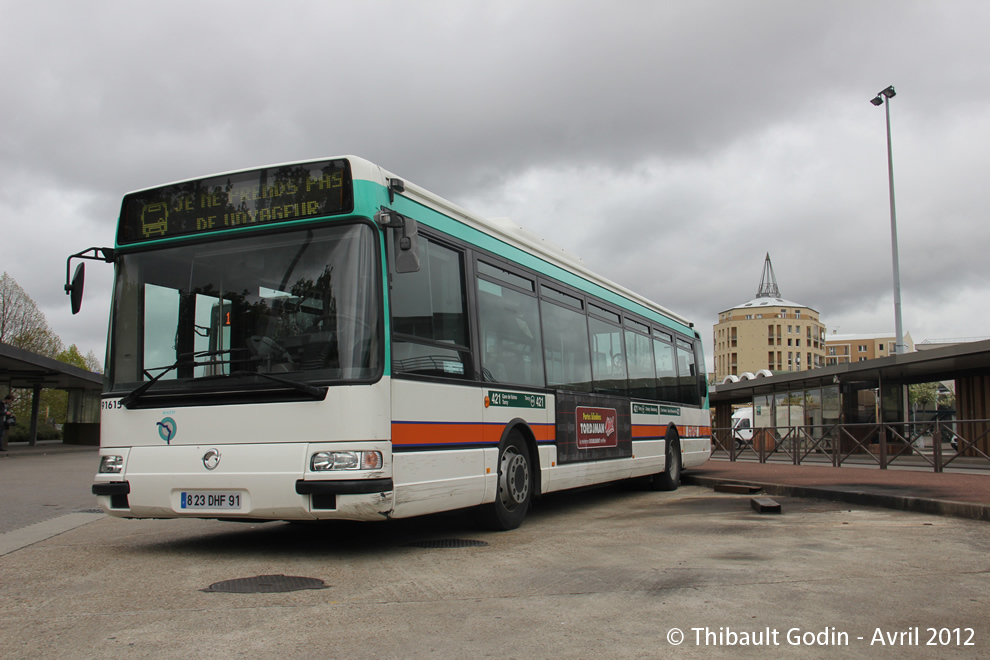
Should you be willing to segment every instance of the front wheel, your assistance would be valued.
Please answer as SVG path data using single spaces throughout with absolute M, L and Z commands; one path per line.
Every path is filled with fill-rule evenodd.
M 485 525 L 494 530 L 508 530 L 517 528 L 526 516 L 532 499 L 532 471 L 529 451 L 521 435 L 516 431 L 512 431 L 502 442 L 499 449 L 498 482 L 498 490 L 494 502 L 484 506 Z

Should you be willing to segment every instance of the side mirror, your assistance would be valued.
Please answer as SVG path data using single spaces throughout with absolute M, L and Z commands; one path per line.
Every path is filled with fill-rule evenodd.
M 397 213 L 383 206 L 380 212 L 376 214 L 376 222 L 383 228 L 389 228 L 394 230 L 392 236 L 395 273 L 402 273 L 419 272 L 420 266 L 418 239 L 418 225 L 414 219 Z
M 83 294 L 85 274 L 84 264 L 78 264 L 70 283 L 69 274 L 72 258 L 99 260 L 110 264 L 114 261 L 115 253 L 113 248 L 103 247 L 92 247 L 80 252 L 69 256 L 66 262 L 66 282 L 64 286 L 64 291 L 70 298 L 72 313 L 76 314 L 80 311 Z
M 80 312 L 83 295 L 85 276 L 85 263 L 79 263 L 76 268 L 68 291 L 70 298 L 72 314 L 74 315 Z
M 403 217 L 403 224 L 401 229 L 394 230 L 396 234 L 402 234 L 393 241 L 396 247 L 394 256 L 396 273 L 403 273 L 418 272 L 420 268 L 418 241 L 418 230 L 416 221 L 408 217 Z

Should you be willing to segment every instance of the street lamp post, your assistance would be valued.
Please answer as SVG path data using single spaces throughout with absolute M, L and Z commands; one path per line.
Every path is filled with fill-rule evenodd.
M 898 249 L 893 172 L 891 138 L 889 105 L 890 99 L 896 95 L 894 87 L 890 86 L 877 94 L 871 101 L 874 106 L 884 105 L 886 113 L 886 126 L 889 184 L 889 193 L 892 253 L 896 343 L 894 349 L 895 354 L 905 353 L 902 322 Z

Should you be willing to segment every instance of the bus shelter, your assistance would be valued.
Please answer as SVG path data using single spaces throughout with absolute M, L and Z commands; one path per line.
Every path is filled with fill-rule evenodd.
M 869 425 L 906 426 L 909 421 L 906 385 L 951 380 L 956 384 L 956 422 L 965 423 L 965 435 L 973 441 L 967 445 L 967 454 L 990 455 L 990 340 L 949 345 L 917 352 L 793 373 L 784 373 L 712 386 L 710 397 L 714 429 L 730 429 L 732 410 L 741 406 L 753 406 L 753 428 L 758 429 L 797 427 L 812 429 L 844 428 L 843 437 L 855 444 L 857 433 L 870 431 Z M 758 445 L 762 439 L 757 431 L 753 441 Z M 903 436 L 911 436 L 910 430 L 904 430 Z
M 72 444 L 99 444 L 99 412 L 103 378 L 102 374 L 92 372 L 0 342 L 0 396 L 4 396 L 12 389 L 26 389 L 32 391 L 32 400 L 29 439 L 31 445 L 36 445 L 41 393 L 42 389 L 62 389 L 68 392 L 68 412 L 63 434 L 63 441 Z

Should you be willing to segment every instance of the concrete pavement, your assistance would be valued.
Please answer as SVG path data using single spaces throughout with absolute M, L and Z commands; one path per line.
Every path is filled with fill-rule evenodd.
M 7 658 L 549 658 L 851 658 L 986 657 L 990 639 L 990 580 L 985 549 L 990 541 L 990 527 L 983 522 L 780 496 L 783 515 L 760 515 L 749 507 L 748 498 L 688 485 L 668 494 L 617 487 L 555 493 L 543 499 L 519 529 L 501 533 L 479 530 L 470 511 L 364 524 L 245 524 L 195 519 L 130 521 L 95 515 L 93 521 L 0 557 L 0 657 Z M 279 593 L 221 593 L 203 591 L 218 582 L 279 575 L 321 580 L 327 588 Z M 430 541 L 460 540 L 472 545 L 429 545 Z
M 898 496 L 985 506 L 985 476 L 715 462 L 686 474 L 685 481 L 765 482 L 765 488 L 819 489 L 828 496 L 814 500 L 769 491 L 782 507 L 782 515 L 762 515 L 749 508 L 750 496 L 727 494 L 689 483 L 673 493 L 643 492 L 620 486 L 554 493 L 542 499 L 520 529 L 502 533 L 480 531 L 471 511 L 376 523 L 248 524 L 195 519 L 130 521 L 92 513 L 89 488 L 96 465 L 96 449 L 54 445 L 15 448 L 0 460 L 0 490 L 6 501 L 5 517 L 22 504 L 30 516 L 55 515 L 0 535 L 0 658 L 169 658 L 212 657 L 431 658 L 496 657 L 535 658 L 770 657 L 984 657 L 990 644 L 990 576 L 985 549 L 990 541 L 990 525 L 949 515 L 939 517 L 831 501 L 842 495 L 881 505 Z M 274 575 L 321 579 L 328 588 L 284 593 L 206 593 L 212 583 Z M 449 540 L 469 540 L 472 545 L 450 546 Z
M 738 461 L 710 460 L 704 466 L 684 472 L 684 482 L 709 487 L 721 484 L 749 484 L 759 486 L 765 494 L 832 500 L 853 504 L 990 521 L 990 474 L 971 474 L 955 472 L 933 472 L 893 468 L 884 470 L 874 467 L 832 467 L 770 462 L 762 464 L 754 460 Z

